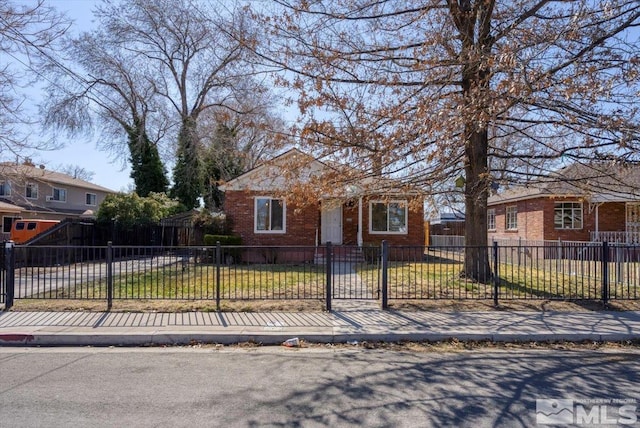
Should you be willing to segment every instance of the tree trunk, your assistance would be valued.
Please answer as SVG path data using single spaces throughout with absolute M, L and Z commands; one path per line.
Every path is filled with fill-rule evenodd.
M 466 248 L 464 258 L 464 268 L 463 272 L 465 277 L 483 283 L 488 283 L 491 278 L 489 259 L 487 228 L 487 205 L 489 182 L 487 154 L 488 150 L 488 132 L 485 126 L 482 130 L 474 129 L 468 133 L 469 137 L 465 149 L 467 162 L 465 169 L 466 182 L 465 187 L 465 242 Z

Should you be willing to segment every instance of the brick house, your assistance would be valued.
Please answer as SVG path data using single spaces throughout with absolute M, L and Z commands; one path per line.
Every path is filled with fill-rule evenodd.
M 596 164 L 586 165 L 574 164 L 550 176 L 549 180 L 534 187 L 515 187 L 490 197 L 488 202 L 487 223 L 489 240 L 496 239 L 522 239 L 540 241 L 598 241 L 640 243 L 640 169 L 636 167 L 624 167 L 607 164 Z
M 315 246 L 330 242 L 335 245 L 356 246 L 377 245 L 384 239 L 391 245 L 424 245 L 424 218 L 423 197 L 417 192 L 402 192 L 387 188 L 383 194 L 372 193 L 369 185 L 335 185 L 331 194 L 303 201 L 288 190 L 293 186 L 311 183 L 332 167 L 296 149 L 292 149 L 224 184 L 220 188 L 225 193 L 224 210 L 231 222 L 234 233 L 241 236 L 243 245 L 270 246 Z

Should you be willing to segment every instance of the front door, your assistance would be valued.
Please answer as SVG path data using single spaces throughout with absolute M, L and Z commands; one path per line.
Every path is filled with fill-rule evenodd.
M 331 201 L 323 201 L 322 205 L 321 226 L 321 241 L 323 244 L 327 242 L 338 245 L 342 245 L 342 204 L 338 201 L 333 200 Z

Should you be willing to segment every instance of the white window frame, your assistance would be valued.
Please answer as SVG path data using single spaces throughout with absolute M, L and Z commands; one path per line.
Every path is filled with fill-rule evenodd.
M 497 229 L 496 228 L 496 212 L 495 208 L 491 208 L 487 209 L 487 229 L 492 231 Z
M 25 197 L 28 199 L 38 199 L 39 193 L 39 187 L 37 183 L 35 183 L 29 182 L 25 184 Z M 30 189 L 31 191 L 31 197 L 27 194 Z M 35 191 L 35 195 L 34 197 L 34 193 Z
M 5 233 L 10 233 L 12 226 L 16 219 L 21 219 L 21 217 L 19 216 L 5 215 L 7 216 L 2 216 L 2 223 L 0 226 L 0 232 Z M 6 219 L 11 219 L 9 230 L 5 230 L 5 223 Z
M 67 201 L 67 189 L 65 188 L 57 187 L 53 187 L 52 191 L 52 195 L 49 201 L 61 203 L 66 203 Z M 64 199 L 61 199 L 59 196 L 62 191 L 64 195 Z M 55 197 L 56 191 L 58 192 L 58 198 Z
M 85 193 L 85 205 L 90 206 L 96 206 L 97 204 L 97 195 L 98 194 L 86 192 L 88 193 Z M 88 203 L 89 196 L 92 196 L 93 200 L 93 203 Z
M 408 235 L 408 202 L 405 200 L 391 200 L 387 201 L 383 200 L 371 200 L 369 203 L 369 234 L 376 235 Z M 404 230 L 398 231 L 389 231 L 389 204 L 399 204 L 403 205 L 404 209 Z M 382 204 L 386 205 L 387 211 L 387 227 L 386 231 L 373 231 L 373 204 Z
M 287 226 L 286 221 L 287 216 L 286 214 L 287 208 L 286 204 L 286 200 L 282 198 L 278 198 L 267 196 L 258 196 L 254 198 L 254 234 L 285 234 Z M 283 219 L 282 230 L 271 230 L 272 225 L 269 223 L 269 229 L 266 230 L 258 229 L 258 223 L 257 225 L 258 215 L 258 209 L 259 201 L 267 199 L 270 201 L 278 201 L 282 203 L 282 215 Z M 271 215 L 269 218 L 271 223 Z
M 8 197 L 11 196 L 11 182 L 7 180 L 2 180 L 4 181 L 0 181 L 0 189 L 2 189 L 2 193 L 0 193 L 0 196 L 4 196 Z
M 554 207 L 554 229 L 559 230 L 579 230 L 583 229 L 584 219 L 583 203 L 576 201 L 564 201 L 560 202 L 555 202 Z M 565 227 L 563 219 L 568 213 L 571 223 L 570 227 Z M 558 210 L 560 213 L 561 224 L 559 226 L 556 220 Z M 574 214 L 579 213 L 579 225 L 576 225 L 577 222 Z
M 505 229 L 511 231 L 518 230 L 518 220 L 517 216 L 518 214 L 517 205 L 510 205 L 505 208 Z

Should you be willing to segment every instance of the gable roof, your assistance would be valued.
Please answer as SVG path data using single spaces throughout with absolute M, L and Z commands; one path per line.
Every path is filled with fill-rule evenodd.
M 21 177 L 31 180 L 80 188 L 108 193 L 116 193 L 115 191 L 84 180 L 78 179 L 66 174 L 46 169 L 32 165 L 20 164 L 9 162 L 0 162 L 0 178 Z
M 346 195 L 353 197 L 357 195 L 373 194 L 402 195 L 418 195 L 422 193 L 416 188 L 404 186 L 399 180 L 382 177 L 363 176 L 362 172 L 348 165 L 323 162 L 312 156 L 297 149 L 293 148 L 263 163 L 251 170 L 219 186 L 221 191 L 238 190 L 264 191 L 269 192 L 282 190 L 294 183 L 309 183 L 313 178 L 328 179 L 336 186 L 324 189 L 323 197 L 342 197 Z
M 542 197 L 575 197 L 588 200 L 593 203 L 624 201 L 635 201 L 640 200 L 640 165 L 634 165 L 592 162 L 588 164 L 580 164 L 576 163 L 559 170 L 549 175 L 548 179 L 530 186 L 514 186 L 489 198 L 488 205 L 493 205 Z
M 302 178 L 306 175 L 310 176 L 314 174 L 318 174 L 329 167 L 325 164 L 317 159 L 295 148 L 293 148 L 263 163 L 218 187 L 224 192 L 231 190 L 246 190 L 265 191 L 282 188 L 288 178 L 283 175 L 285 165 L 288 169 L 297 169 L 298 178 Z

